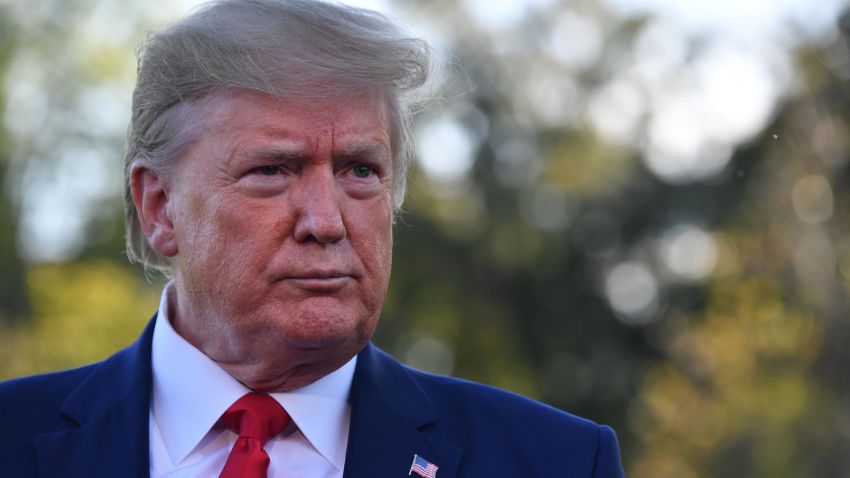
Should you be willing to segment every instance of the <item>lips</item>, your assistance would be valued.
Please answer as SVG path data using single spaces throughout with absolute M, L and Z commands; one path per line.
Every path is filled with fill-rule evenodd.
M 332 292 L 344 287 L 356 279 L 355 275 L 346 271 L 335 269 L 310 269 L 287 274 L 280 278 L 282 282 L 308 291 L 323 292 Z
M 329 279 L 345 277 L 352 277 L 352 274 L 340 270 L 332 269 L 313 269 L 302 272 L 298 272 L 290 275 L 289 277 L 295 279 Z

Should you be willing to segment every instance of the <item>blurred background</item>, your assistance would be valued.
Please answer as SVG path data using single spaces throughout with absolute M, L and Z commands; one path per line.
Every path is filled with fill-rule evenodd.
M 365 0 L 348 3 L 380 10 L 432 42 L 446 56 L 450 80 L 439 104 L 419 115 L 418 156 L 403 217 L 397 224 L 393 279 L 376 342 L 412 366 L 498 385 L 617 428 L 629 477 L 850 477 L 850 300 L 850 163 L 850 15 L 844 0 Z M 134 340 L 155 310 L 162 282 L 127 264 L 122 237 L 121 160 L 135 70 L 135 50 L 147 30 L 158 28 L 191 10 L 195 1 L 0 0 L 0 379 L 68 367 L 103 358 Z

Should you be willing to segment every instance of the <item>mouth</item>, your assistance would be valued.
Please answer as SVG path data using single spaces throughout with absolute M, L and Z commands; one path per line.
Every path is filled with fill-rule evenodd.
M 280 280 L 288 284 L 307 291 L 316 292 L 332 292 L 342 288 L 354 281 L 356 279 L 354 275 L 346 272 L 334 270 L 310 270 L 306 271 L 302 271 L 284 276 Z

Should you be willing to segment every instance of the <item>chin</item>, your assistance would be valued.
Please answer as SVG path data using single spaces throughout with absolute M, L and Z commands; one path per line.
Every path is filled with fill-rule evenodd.
M 353 321 L 349 318 L 345 319 L 336 319 L 326 316 L 319 318 L 302 317 L 299 321 L 288 321 L 283 328 L 279 330 L 285 341 L 292 348 L 308 351 L 355 349 L 359 351 L 371 337 L 371 332 L 375 328 L 369 326 L 367 322 Z
M 377 323 L 377 314 L 370 314 L 361 309 L 354 312 L 349 308 L 341 308 L 336 304 L 327 304 L 323 301 L 285 313 L 275 314 L 286 319 L 277 324 L 287 343 L 293 347 L 306 350 L 334 348 L 355 348 L 359 351 L 371 337 Z
M 296 330 L 289 330 L 286 335 L 286 339 L 289 345 L 294 348 L 307 351 L 323 351 L 354 349 L 359 350 L 369 340 L 370 336 L 363 333 L 359 327 L 323 327 L 317 326 Z

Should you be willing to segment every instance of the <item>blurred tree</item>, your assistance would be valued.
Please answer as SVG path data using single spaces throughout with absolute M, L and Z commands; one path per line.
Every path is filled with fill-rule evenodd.
M 129 104 L 129 96 L 118 101 L 112 91 L 127 88 L 134 75 L 133 45 L 139 41 L 143 24 L 151 24 L 151 18 L 136 11 L 144 7 L 135 1 L 121 6 L 110 1 L 78 0 L 70 2 L 34 2 L 28 5 L 0 3 L 0 85 L 0 104 L 5 115 L 0 135 L 0 171 L 4 180 L 0 203 L 0 320 L 0 378 L 60 369 L 101 359 L 135 338 L 158 304 L 156 287 L 145 282 L 141 270 L 127 266 L 123 250 L 123 228 L 120 195 L 122 141 L 129 107 L 116 113 L 116 105 Z M 61 243 L 41 250 L 51 236 L 33 228 L 36 222 L 49 230 L 64 229 Z M 109 22 L 114 15 L 129 16 L 129 21 Z M 74 229 L 81 220 L 83 237 Z
M 91 260 L 84 262 L 31 267 L 27 274 L 27 287 L 34 312 L 27 322 L 6 330 L 0 337 L 0 379 L 76 366 L 103 359 L 135 340 L 157 306 L 160 286 L 147 283 L 129 266 L 102 260 Z
M 8 325 L 24 316 L 27 311 L 27 305 L 23 279 L 24 267 L 17 248 L 17 216 L 12 197 L 8 192 L 8 188 L 4 187 L 0 191 L 0 326 Z M 5 11 L 6 7 L 0 3 L 0 78 L 4 78 L 6 69 L 16 45 L 16 30 Z M 0 183 L 7 184 L 15 180 L 7 175 L 11 148 L 9 137 L 0 122 Z M 0 111 L 5 111 L 5 92 L 0 89 Z
M 665 328 L 664 339 L 665 361 L 650 368 L 632 410 L 633 426 L 640 431 L 640 446 L 632 464 L 631 477 L 670 477 L 747 476 L 794 477 L 848 476 L 848 416 L 847 345 L 849 338 L 846 256 L 850 228 L 847 211 L 849 204 L 847 127 L 850 116 L 846 83 L 850 69 L 847 29 L 823 47 L 800 50 L 797 59 L 804 83 L 799 93 L 782 107 L 773 125 L 752 145 L 737 152 L 733 160 L 736 165 L 748 165 L 748 180 L 738 196 L 737 205 L 719 226 L 735 247 L 727 249 L 729 269 L 709 284 L 709 301 Z

